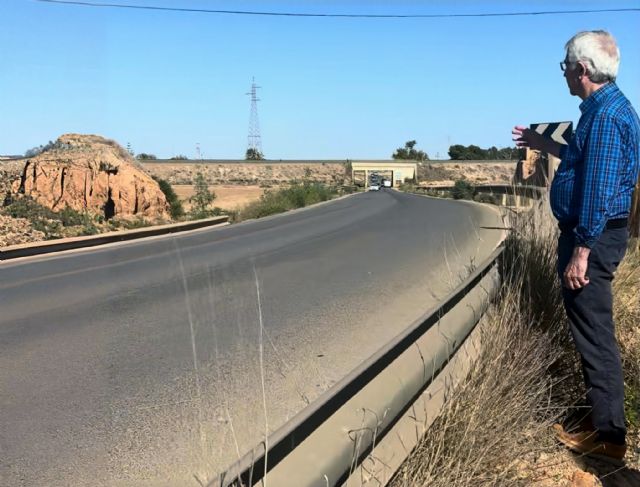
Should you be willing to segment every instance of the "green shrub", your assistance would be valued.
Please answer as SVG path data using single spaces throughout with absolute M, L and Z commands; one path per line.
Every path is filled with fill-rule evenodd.
M 474 201 L 475 201 L 483 203 L 494 204 L 494 205 L 498 204 L 498 200 L 496 196 L 492 194 L 488 193 L 478 193 L 473 197 Z
M 196 176 L 194 181 L 195 185 L 195 195 L 191 197 L 192 207 L 189 216 L 192 219 L 200 219 L 212 216 L 211 211 L 212 211 L 209 207 L 216 197 L 215 193 L 209 190 L 208 185 L 204 176 L 200 171 Z
M 360 189 L 358 186 L 354 185 L 345 185 L 339 187 L 339 193 L 342 194 L 350 194 L 357 193 Z
M 473 200 L 475 192 L 475 188 L 467 181 L 463 179 L 455 181 L 454 186 L 451 192 L 454 199 L 462 199 Z
M 44 233 L 46 239 L 60 238 L 66 235 L 65 228 L 76 227 L 81 227 L 72 233 L 76 235 L 92 235 L 98 232 L 94 219 L 90 214 L 79 212 L 69 207 L 66 207 L 58 213 L 40 204 L 31 198 L 27 197 L 20 198 L 12 199 L 9 205 L 4 208 L 4 213 L 14 218 L 23 218 L 29 220 L 33 228 Z
M 24 218 L 29 220 L 42 219 L 55 219 L 57 215 L 53 211 L 39 204 L 29 197 L 25 197 L 21 198 L 13 199 L 9 205 L 4 208 L 5 213 L 14 218 Z
M 295 182 L 289 187 L 273 191 L 266 191 L 259 200 L 249 204 L 241 211 L 238 217 L 241 219 L 248 219 L 259 218 L 275 214 L 329 200 L 338 194 L 338 190 L 333 187 L 326 186 L 318 182 L 304 181 L 303 183 Z
M 112 219 L 108 221 L 109 225 L 112 230 L 118 230 L 122 229 L 127 230 L 142 228 L 146 227 L 151 225 L 151 223 L 141 217 L 137 217 L 134 219 Z
M 415 192 L 416 190 L 416 185 L 412 183 L 408 182 L 402 182 L 398 187 L 399 190 L 405 192 Z
M 201 209 L 203 210 L 192 209 L 189 213 L 189 219 L 195 220 L 209 218 L 228 214 L 228 212 L 219 207 L 212 207 L 214 208 Z
M 93 226 L 94 222 L 92 217 L 87 213 L 81 213 L 67 206 L 64 209 L 57 213 L 57 216 L 60 220 L 63 226 L 67 227 L 70 226 Z
M 185 212 L 181 202 L 169 182 L 161 178 L 153 176 L 153 178 L 158 184 L 166 199 L 169 204 L 169 209 L 172 220 L 179 220 L 185 216 Z

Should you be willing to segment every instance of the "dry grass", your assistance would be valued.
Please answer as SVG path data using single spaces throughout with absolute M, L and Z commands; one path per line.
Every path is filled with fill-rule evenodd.
M 640 446 L 640 249 L 636 240 L 630 244 L 628 252 L 616 275 L 614 282 L 614 314 L 625 374 L 626 415 L 629 422 L 629 429 L 630 437 L 634 439 L 636 444 Z M 636 467 L 640 467 L 640 461 L 636 460 Z
M 216 185 L 214 186 L 209 186 L 209 190 L 217 195 L 213 205 L 226 210 L 239 210 L 244 206 L 260 199 L 265 190 L 258 186 Z M 195 193 L 195 185 L 173 185 L 174 190 L 181 201 L 186 211 L 191 210 L 191 204 L 190 199 Z
M 631 485 L 640 478 L 640 473 L 630 469 L 613 471 L 592 463 L 581 462 L 558 447 L 550 434 L 551 425 L 565 417 L 584 395 L 580 368 L 566 325 L 555 267 L 556 237 L 557 231 L 543 201 L 538 209 L 526 214 L 513 216 L 513 231 L 507 241 L 502 267 L 504 282 L 500 297 L 487 313 L 483 327 L 483 351 L 471 373 L 458 387 L 420 445 L 399 471 L 391 485 L 395 487 L 437 486 L 568 486 L 577 469 L 589 469 L 607 480 L 604 486 Z M 629 396 L 638 399 L 640 339 L 640 299 L 637 292 L 640 275 L 640 252 L 632 251 L 621 266 L 615 282 L 616 312 Z M 627 460 L 630 467 L 635 465 L 633 446 L 637 425 L 630 429 L 631 448 Z M 637 407 L 637 402 L 627 408 Z

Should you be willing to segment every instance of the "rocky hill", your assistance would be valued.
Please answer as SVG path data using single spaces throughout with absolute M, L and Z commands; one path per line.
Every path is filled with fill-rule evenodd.
M 29 196 L 38 203 L 54 211 L 59 211 L 67 208 L 96 215 L 102 215 L 107 219 L 114 217 L 141 217 L 153 219 L 161 219 L 167 217 L 167 201 L 157 183 L 147 174 L 127 152 L 115 142 L 96 135 L 65 134 L 58 139 L 53 146 L 40 154 L 26 160 L 19 178 L 12 183 L 11 190 L 12 194 Z
M 11 192 L 12 183 L 19 178 L 22 172 L 25 162 L 24 160 L 9 160 L 5 161 L 0 161 L 0 205 L 1 207 L 2 201 L 7 194 Z

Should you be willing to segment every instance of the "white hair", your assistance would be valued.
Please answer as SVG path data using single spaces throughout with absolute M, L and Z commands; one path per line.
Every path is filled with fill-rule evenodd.
M 565 46 L 567 62 L 574 64 L 580 61 L 586 65 L 589 79 L 595 83 L 603 83 L 609 81 L 615 81 L 617 76 L 620 58 L 620 53 L 615 40 L 612 35 L 605 31 L 601 30 L 579 32 L 568 41 Z

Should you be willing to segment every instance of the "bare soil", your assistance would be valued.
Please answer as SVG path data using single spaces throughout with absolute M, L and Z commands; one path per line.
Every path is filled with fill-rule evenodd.
M 453 161 L 451 162 L 443 162 L 423 163 L 418 166 L 418 180 L 420 185 L 428 185 L 449 186 L 454 184 L 456 180 L 465 179 L 471 183 L 476 185 L 505 184 L 510 184 L 515 174 L 516 166 L 515 162 L 475 162 Z
M 152 175 L 166 180 L 173 185 L 186 185 L 193 184 L 196 174 L 202 173 L 206 181 L 212 185 L 232 185 L 261 186 L 266 187 L 287 184 L 293 181 L 306 179 L 326 184 L 339 185 L 350 184 L 350 174 L 346 176 L 344 163 L 285 163 L 264 161 L 257 163 L 244 162 L 230 163 L 202 163 L 192 162 L 170 163 L 147 162 L 143 163 L 144 168 Z
M 259 199 L 266 189 L 253 185 L 248 186 L 228 185 L 216 185 L 214 186 L 209 186 L 209 190 L 217 195 L 212 205 L 227 210 L 237 210 L 246 205 Z M 183 206 L 187 211 L 191 208 L 191 204 L 189 200 L 195 193 L 195 187 L 192 185 L 173 185 L 174 190 L 183 204 Z

